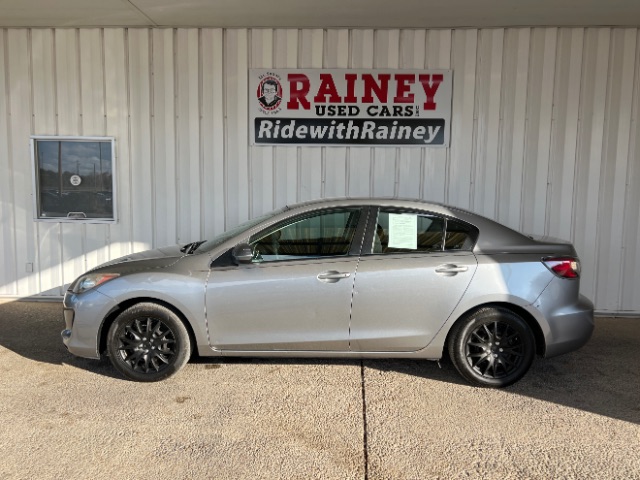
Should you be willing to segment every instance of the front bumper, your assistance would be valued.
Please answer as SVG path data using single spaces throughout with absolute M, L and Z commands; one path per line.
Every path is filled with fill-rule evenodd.
M 62 340 L 69 352 L 80 357 L 91 358 L 100 358 L 99 341 L 100 328 L 105 317 L 117 307 L 115 301 L 95 290 L 91 290 L 78 295 L 66 291 L 63 303 L 63 309 L 65 328 L 61 333 Z

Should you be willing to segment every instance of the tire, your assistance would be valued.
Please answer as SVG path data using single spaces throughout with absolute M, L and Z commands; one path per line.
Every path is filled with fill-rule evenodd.
M 191 352 L 191 344 L 188 331 L 178 316 L 166 307 L 154 303 L 146 302 L 137 304 L 123 311 L 115 320 L 109 330 L 107 340 L 107 349 L 110 360 L 115 368 L 125 377 L 131 380 L 143 382 L 154 382 L 168 378 L 181 369 L 188 362 Z
M 457 322 L 452 329 L 448 346 L 450 358 L 458 371 L 466 380 L 477 386 L 495 388 L 507 387 L 521 379 L 529 369 L 535 356 L 535 340 L 532 330 L 521 317 L 508 309 L 496 307 L 494 308 L 483 308 L 467 315 Z

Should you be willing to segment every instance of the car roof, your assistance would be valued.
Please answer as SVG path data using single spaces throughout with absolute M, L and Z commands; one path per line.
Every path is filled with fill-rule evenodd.
M 562 243 L 548 242 L 539 242 L 530 237 L 488 218 L 461 208 L 440 203 L 414 199 L 391 197 L 336 197 L 310 201 L 289 205 L 285 209 L 287 216 L 296 213 L 326 208 L 346 206 L 370 206 L 403 208 L 423 211 L 461 220 L 476 227 L 479 231 L 478 239 L 474 248 L 474 253 L 481 254 L 540 252 L 559 252 L 568 253 L 568 246 Z

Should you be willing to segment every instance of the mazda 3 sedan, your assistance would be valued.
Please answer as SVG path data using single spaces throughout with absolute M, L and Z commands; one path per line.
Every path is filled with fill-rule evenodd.
M 334 199 L 289 206 L 249 221 L 210 240 L 140 252 L 103 264 L 73 281 L 65 295 L 63 341 L 72 354 L 93 359 L 107 354 L 116 369 L 129 380 L 159 381 L 179 371 L 194 354 L 204 357 L 246 356 L 438 359 L 448 353 L 457 370 L 472 385 L 502 388 L 521 379 L 537 354 L 548 358 L 578 349 L 588 341 L 594 328 L 592 303 L 579 293 L 580 263 L 573 246 L 566 242 L 523 235 L 491 220 L 457 208 L 411 200 L 385 199 Z

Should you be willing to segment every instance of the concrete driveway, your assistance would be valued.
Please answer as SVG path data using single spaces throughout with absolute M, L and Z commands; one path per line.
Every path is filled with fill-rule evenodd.
M 553 360 L 538 360 L 523 381 L 504 390 L 477 389 L 463 383 L 448 360 L 440 368 L 433 362 L 406 361 L 227 360 L 222 363 L 194 361 L 175 377 L 157 384 L 138 384 L 120 379 L 107 361 L 82 360 L 67 353 L 60 340 L 61 305 L 56 303 L 16 302 L 0 304 L 0 477 L 4 479 L 136 479 L 140 478 L 293 479 L 325 479 L 576 478 L 640 478 L 640 319 L 598 318 L 593 340 L 580 351 Z

